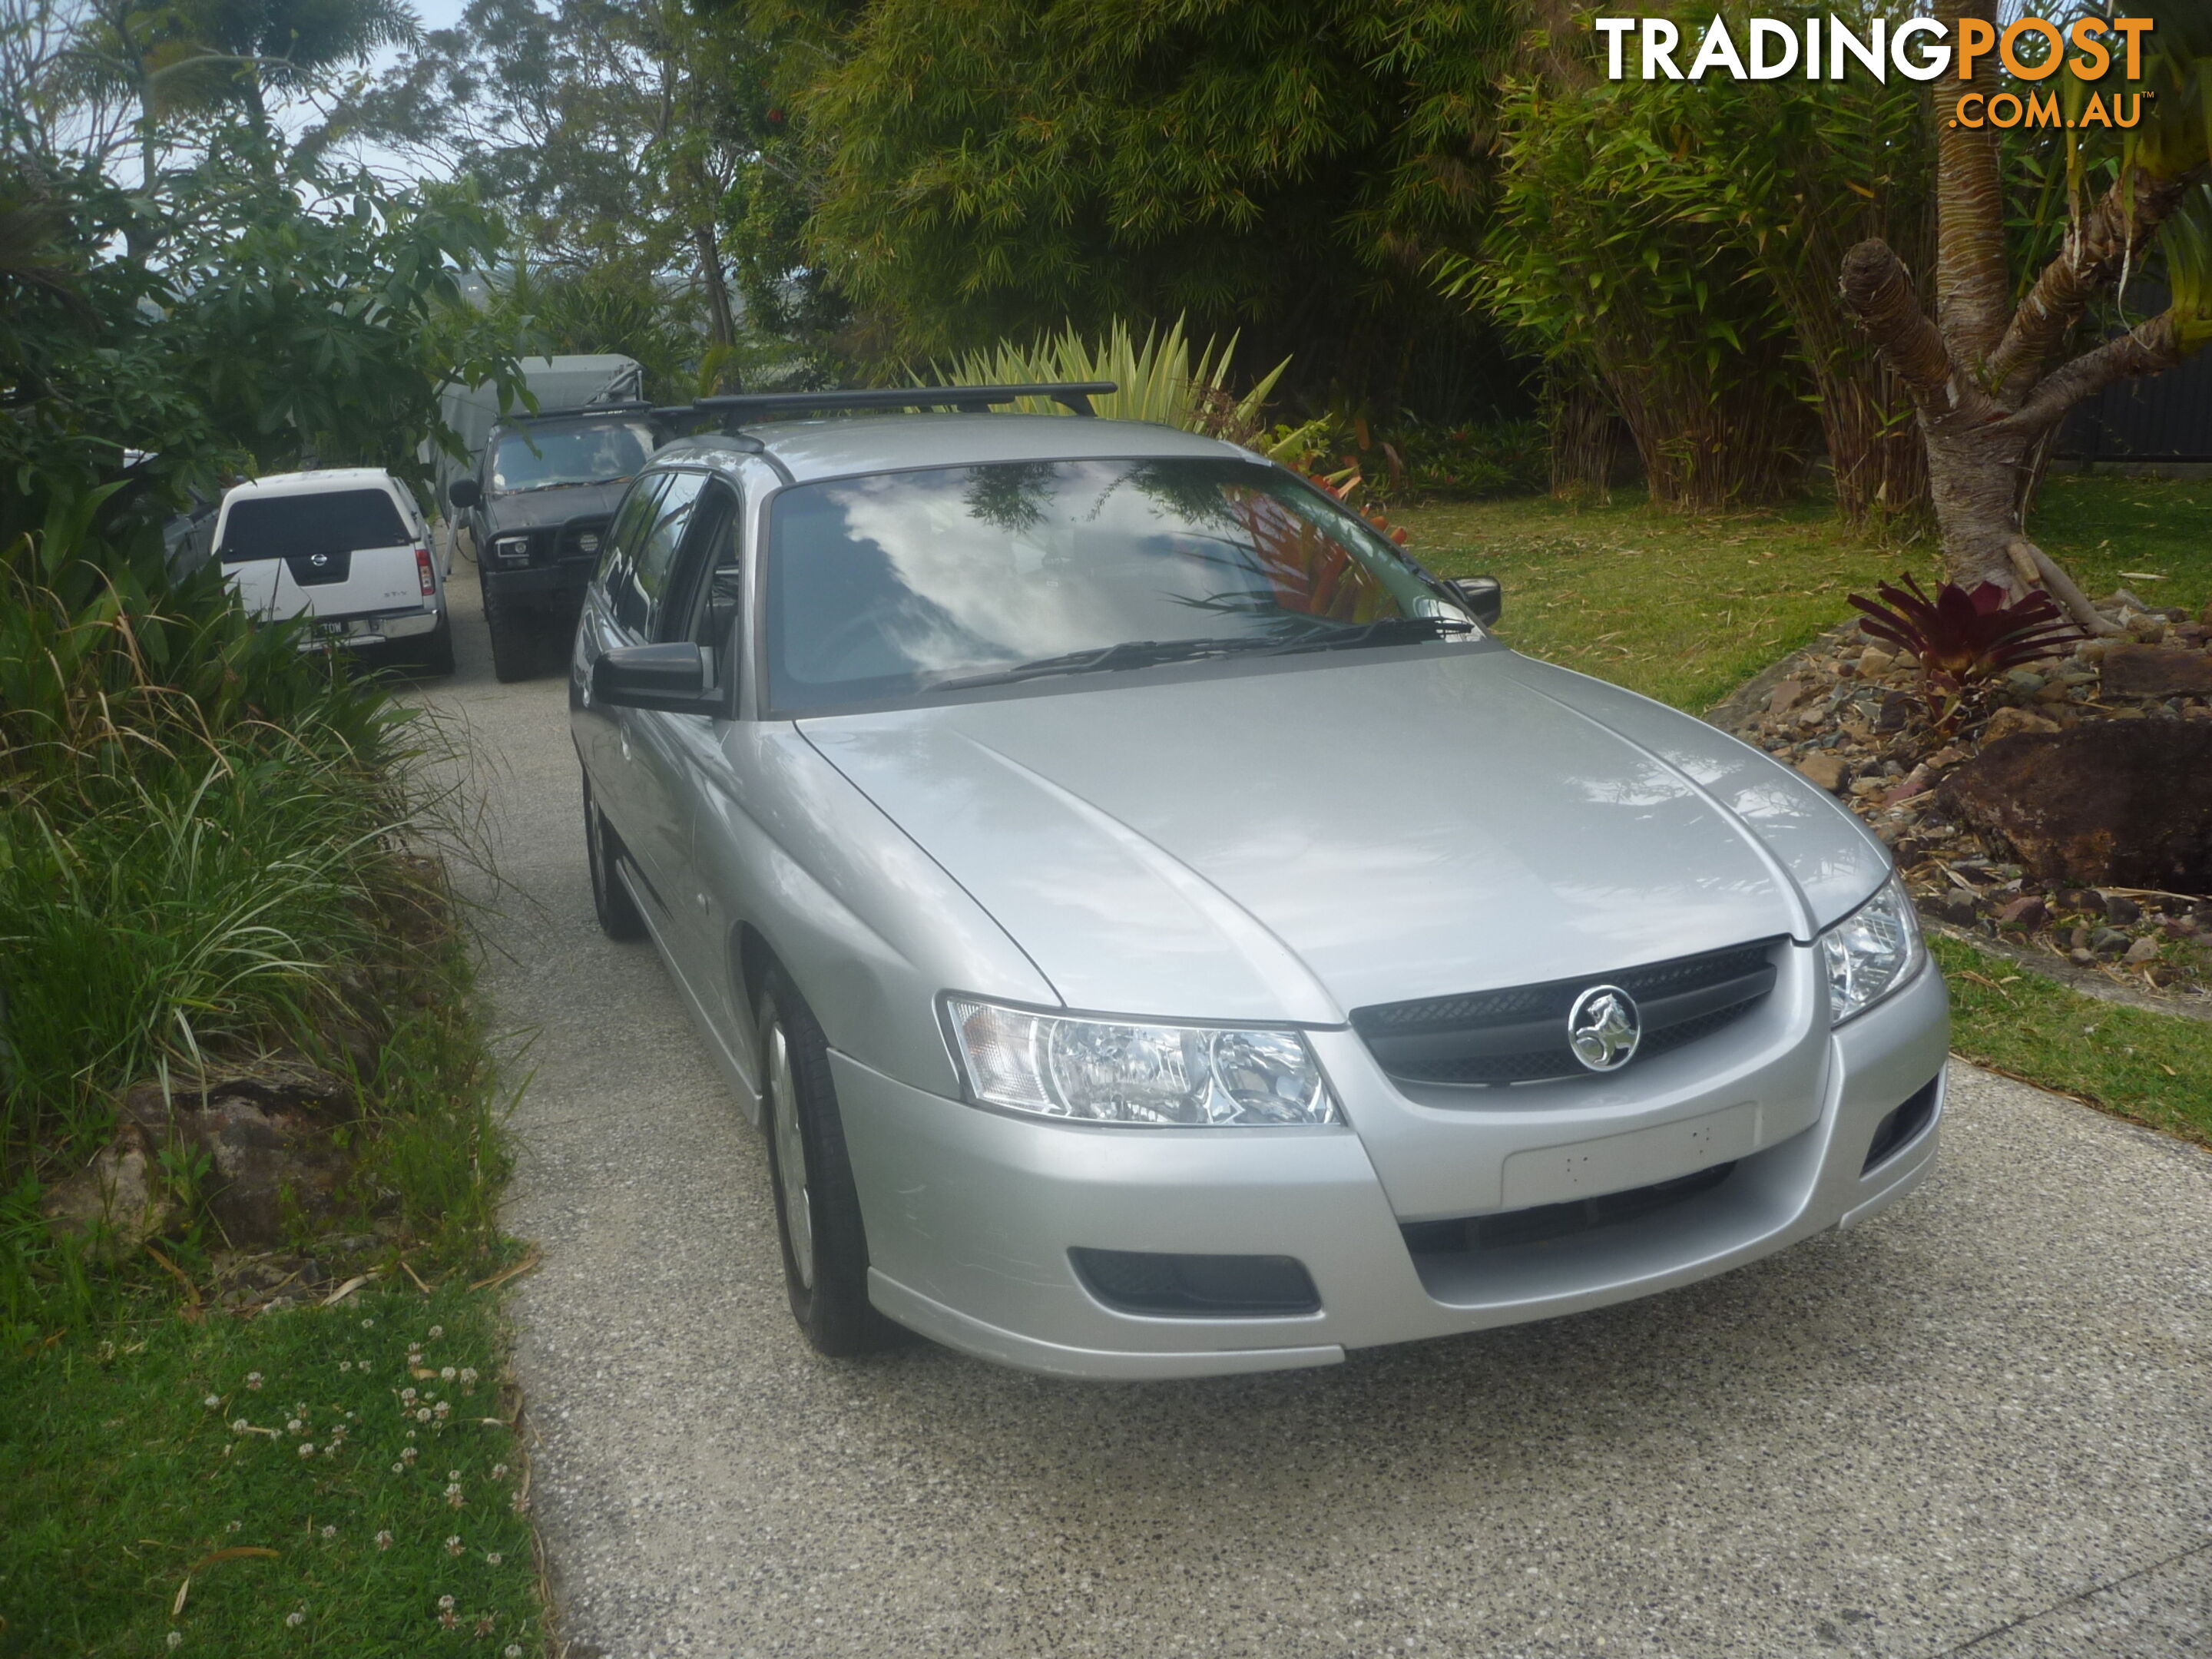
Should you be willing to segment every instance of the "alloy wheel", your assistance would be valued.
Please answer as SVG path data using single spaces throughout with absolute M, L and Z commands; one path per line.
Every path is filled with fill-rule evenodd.
M 769 1025 L 766 1036 L 769 1102 L 787 1238 L 795 1272 L 803 1288 L 813 1289 L 815 1271 L 813 1231 L 805 1162 L 790 1052 L 781 1020 Z

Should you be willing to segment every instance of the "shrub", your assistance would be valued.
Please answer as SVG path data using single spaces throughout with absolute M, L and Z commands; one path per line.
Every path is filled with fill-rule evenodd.
M 1968 688 L 2081 637 L 2081 630 L 2064 617 L 2049 594 L 2038 591 L 2016 602 L 2008 604 L 2003 590 L 1987 583 L 1970 591 L 1953 583 L 1942 583 L 1932 598 L 1908 574 L 1902 587 L 1884 582 L 1877 586 L 1875 599 L 1853 592 L 1847 601 L 1863 613 L 1862 631 L 1917 658 L 1926 672 L 1929 704 L 1939 716 Z
M 1223 343 L 1209 338 L 1194 362 L 1180 318 L 1163 331 L 1155 325 L 1139 342 L 1127 321 L 1115 320 L 1101 337 L 1085 337 L 1071 324 L 1060 332 L 1025 344 L 1006 342 L 933 365 L 929 376 L 915 376 L 916 383 L 1013 385 L 1047 382 L 1113 381 L 1119 390 L 1092 400 L 1101 417 L 1152 422 L 1250 443 L 1261 438 L 1264 401 L 1289 365 L 1286 358 L 1242 394 L 1231 391 L 1229 378 L 1238 337 Z M 1020 405 L 1025 412 L 1065 414 L 1066 410 L 1048 399 L 1028 399 Z
M 388 768 L 401 759 L 401 710 L 327 658 L 299 653 L 293 627 L 253 627 L 212 570 L 162 592 L 88 564 L 61 524 L 0 554 L 0 1161 L 13 1168 L 49 1161 L 105 1130 L 106 1092 L 170 1059 L 190 1061 L 203 1043 L 303 1033 L 328 1006 L 334 966 L 358 951 L 373 921 L 369 888 L 408 811 Z

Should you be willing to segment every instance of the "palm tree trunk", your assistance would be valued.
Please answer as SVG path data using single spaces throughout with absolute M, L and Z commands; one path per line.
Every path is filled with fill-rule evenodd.
M 2075 224 L 2020 307 L 2012 305 L 1996 131 L 1965 126 L 1954 118 L 1960 97 L 1997 88 L 1995 54 L 1979 59 L 1972 82 L 1948 77 L 1935 82 L 1938 222 L 1936 319 L 1923 313 L 1903 263 L 1884 242 L 1870 240 L 1853 247 L 1843 260 L 1842 297 L 1912 397 L 1926 447 L 1929 488 L 1950 580 L 1971 589 L 1991 583 L 2015 599 L 2034 586 L 2047 588 L 2085 629 L 2116 632 L 2059 565 L 2026 536 L 2021 516 L 2050 437 L 2074 404 L 2122 379 L 2171 367 L 2183 356 L 2177 316 L 2172 310 L 2047 372 L 2045 366 L 2103 288 L 2142 253 L 2184 198 L 2196 171 L 2160 179 L 2138 166 Z M 1963 17 L 1994 22 L 1996 0 L 1941 0 L 1936 15 L 1954 28 Z

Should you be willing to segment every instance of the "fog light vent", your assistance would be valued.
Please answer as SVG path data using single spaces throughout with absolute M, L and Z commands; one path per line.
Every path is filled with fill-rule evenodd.
M 1128 1313 L 1188 1317 L 1284 1317 L 1317 1313 L 1322 1303 L 1304 1264 L 1289 1256 L 1175 1254 L 1076 1249 L 1069 1253 L 1079 1275 L 1090 1291 L 1107 1305 Z
M 1881 1120 L 1874 1135 L 1861 1173 L 1868 1173 L 1914 1140 L 1929 1126 L 1935 1116 L 1940 1092 L 1941 1077 L 1934 1078 Z

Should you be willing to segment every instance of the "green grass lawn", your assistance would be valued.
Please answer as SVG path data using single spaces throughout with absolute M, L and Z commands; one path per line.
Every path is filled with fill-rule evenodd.
M 2122 1115 L 2212 1146 L 2212 1024 L 2169 1016 L 2081 994 L 2056 981 L 1951 939 L 1938 937 L 1930 944 L 1945 972 L 1953 999 L 1954 1048 L 1963 1057 L 2082 1098 Z
M 404 1288 L 245 1321 L 218 1316 L 191 1323 L 170 1313 L 59 1336 L 29 1354 L 0 1359 L 0 1655 L 40 1659 L 71 1656 L 347 1656 L 349 1659 L 544 1651 L 530 1520 L 517 1504 L 526 1470 L 499 1385 L 505 1349 L 495 1294 L 453 1288 L 427 1297 Z
M 1423 561 L 1444 575 L 1497 574 L 1506 586 L 1505 635 L 1517 647 L 1695 712 L 1710 706 L 1754 672 L 1851 615 L 1844 596 L 1905 572 L 1933 580 L 1937 563 L 1931 546 L 1884 550 L 1842 526 L 1823 503 L 1710 519 L 1659 512 L 1623 495 L 1609 506 L 1572 506 L 1543 498 L 1432 505 L 1394 512 Z M 2031 531 L 2095 595 L 2126 585 L 2150 604 L 2200 609 L 2212 595 L 2212 485 L 2072 476 L 2052 478 Z
M 232 1313 L 222 1231 L 178 1180 L 185 1217 L 148 1248 L 88 1244 L 50 1235 L 31 1179 L 0 1187 L 0 1659 L 183 1655 L 541 1655 L 545 1648 L 530 1516 L 515 1501 L 526 1470 L 501 1390 L 506 1349 L 495 1285 L 520 1249 L 499 1233 L 495 1206 L 507 1164 L 498 1127 L 503 1090 L 475 1008 L 471 953 L 435 894 L 404 864 L 376 866 L 388 929 L 349 965 L 380 975 L 389 1021 L 375 1065 L 359 1073 L 361 1118 L 343 1130 L 357 1162 L 337 1212 L 314 1224 L 301 1215 L 270 1272 L 303 1271 L 308 1259 L 331 1279 L 368 1279 L 337 1304 Z
M 1712 518 L 1682 517 L 1623 498 L 1607 507 L 1577 507 L 1545 499 L 1431 505 L 1394 512 L 1421 559 L 1443 575 L 1497 574 L 1505 586 L 1503 636 L 1519 650 L 1621 684 L 1693 713 L 1705 711 L 1741 681 L 1852 615 L 1844 597 L 1902 571 L 1934 578 L 1933 548 L 1881 549 L 1839 525 L 1822 505 Z M 2212 1025 L 2095 1000 L 1970 947 L 1942 939 L 1936 948 L 1953 988 L 1955 1048 L 1961 1055 L 2086 1099 L 2118 1114 L 2212 1144 Z M 2212 485 L 2076 475 L 2052 478 L 2029 531 L 2096 596 L 2124 585 L 2150 604 L 2198 610 L 2212 599 Z

